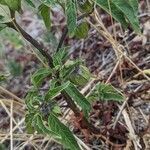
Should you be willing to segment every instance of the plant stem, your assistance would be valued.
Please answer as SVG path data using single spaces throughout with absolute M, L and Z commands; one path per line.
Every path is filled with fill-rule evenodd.
M 71 108 L 75 115 L 75 117 L 80 117 L 81 115 L 81 113 L 79 109 L 69 96 L 64 90 L 61 94 L 62 94 L 66 101 L 69 107 L 70 108 Z M 87 119 L 83 116 L 81 123 L 81 126 L 84 126 L 84 128 L 89 130 L 91 132 L 96 134 L 100 134 L 100 130 L 94 126 L 90 123 L 89 123 Z
M 48 62 L 50 67 L 53 68 L 53 63 L 51 55 L 46 51 L 48 51 L 47 48 L 46 48 L 36 40 L 32 37 L 19 26 L 15 20 L 13 22 L 7 23 L 7 26 L 12 28 L 18 32 L 21 33 L 22 36 L 36 48 L 38 49 L 41 54 L 42 54 L 44 58 L 46 58 Z

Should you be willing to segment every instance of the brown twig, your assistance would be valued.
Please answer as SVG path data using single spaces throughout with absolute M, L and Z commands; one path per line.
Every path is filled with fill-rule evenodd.
M 101 134 L 95 136 L 101 139 L 110 145 L 117 148 L 118 147 L 119 148 L 120 146 L 120 148 L 125 146 L 127 144 L 123 143 L 125 144 L 116 144 L 112 142 L 108 139 L 106 139 L 108 138 Z

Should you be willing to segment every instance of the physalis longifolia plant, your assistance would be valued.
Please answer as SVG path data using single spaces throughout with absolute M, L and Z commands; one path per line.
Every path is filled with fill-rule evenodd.
M 69 128 L 60 120 L 60 116 L 64 113 L 61 110 L 61 106 L 57 102 L 57 97 L 66 93 L 70 100 L 74 102 L 77 108 L 82 112 L 84 116 L 87 120 L 91 110 L 91 104 L 94 100 L 107 101 L 115 101 L 120 102 L 124 100 L 124 97 L 122 93 L 109 84 L 97 83 L 94 90 L 90 91 L 89 97 L 85 97 L 80 91 L 80 87 L 84 87 L 85 85 L 92 77 L 88 69 L 80 59 L 74 60 L 70 60 L 66 48 L 62 48 L 60 47 L 57 52 L 54 53 L 52 57 L 52 67 L 42 67 L 35 72 L 31 77 L 32 88 L 28 93 L 26 97 L 26 103 L 27 107 L 26 120 L 25 118 L 27 130 L 30 134 L 36 132 L 42 134 L 48 135 L 54 138 L 66 148 L 73 150 L 81 150 L 77 142 L 75 137 Z M 140 33 L 140 28 L 138 18 L 137 16 L 138 12 L 138 0 L 39 0 L 38 2 L 35 0 L 0 0 L 0 31 L 7 27 L 13 28 L 15 21 L 15 14 L 19 15 L 26 9 L 21 5 L 26 3 L 32 9 L 39 15 L 41 16 L 49 33 L 51 30 L 51 25 L 52 7 L 61 7 L 63 12 L 66 17 L 67 28 L 70 37 L 81 38 L 87 37 L 90 26 L 85 20 L 80 18 L 79 22 L 79 14 L 86 14 L 90 15 L 96 9 L 102 9 L 112 16 L 114 20 L 118 21 L 124 28 L 124 29 L 131 28 L 137 33 Z M 17 25 L 16 32 L 18 27 L 24 37 L 27 36 L 26 39 L 35 46 L 39 45 L 34 42 L 30 42 L 31 38 Z M 48 85 L 48 89 L 43 89 L 44 84 Z M 43 50 L 38 50 L 41 52 Z
M 119 102 L 123 101 L 124 97 L 121 93 L 112 86 L 108 84 L 98 83 L 95 88 L 87 98 L 82 94 L 80 92 L 78 88 L 79 86 L 83 86 L 90 80 L 91 76 L 90 72 L 81 60 L 69 60 L 66 54 L 66 48 L 63 48 L 53 55 L 53 60 L 54 68 L 41 68 L 34 73 L 31 78 L 33 89 L 29 91 L 29 92 L 26 98 L 26 102 L 28 110 L 26 117 L 26 123 L 28 131 L 32 133 L 36 131 L 39 133 L 48 134 L 64 145 L 66 148 L 75 149 L 80 149 L 72 133 L 67 126 L 64 125 L 57 117 L 62 114 L 60 106 L 57 104 L 56 97 L 59 96 L 63 92 L 67 93 L 68 95 L 76 104 L 81 110 L 87 119 L 91 110 L 91 104 L 93 100 L 110 100 Z M 40 88 L 44 81 L 48 82 L 49 86 L 48 90 L 43 93 Z

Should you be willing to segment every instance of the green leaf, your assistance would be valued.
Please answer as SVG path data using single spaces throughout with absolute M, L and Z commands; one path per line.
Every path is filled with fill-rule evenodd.
M 8 26 L 6 24 L 4 24 L 6 20 L 7 23 L 5 16 L 1 15 L 1 13 L 4 14 L 1 12 L 1 10 L 0 10 L 0 32 L 2 30 Z M 0 5 L 1 6 L 1 5 Z M 1 8 L 0 9 L 1 9 Z
M 54 79 L 56 78 L 52 79 L 51 79 L 49 83 L 50 83 L 50 88 L 52 89 L 56 87 L 58 80 L 59 79 Z
M 71 36 L 72 36 L 77 26 L 77 18 L 76 5 L 76 1 L 74 0 L 66 0 L 66 9 L 67 23 L 70 37 Z
M 89 113 L 91 109 L 91 105 L 90 104 L 87 100 L 84 95 L 80 93 L 78 89 L 71 83 L 70 83 L 68 87 L 65 89 L 64 89 L 66 93 L 70 96 L 71 99 L 72 97 L 72 101 L 73 100 L 81 107 L 83 111 L 85 116 L 88 116 L 88 112 Z
M 66 57 L 68 53 L 67 50 L 67 48 L 60 48 L 62 49 L 58 49 L 60 50 L 54 54 L 53 57 L 53 64 L 54 66 L 63 65 L 63 61 L 66 60 Z
M 5 5 L 1 5 L 3 3 L 0 3 L 0 24 L 1 26 L 1 23 L 6 23 L 11 21 L 12 20 L 10 16 L 9 8 L 6 6 Z M 7 12 L 7 13 L 6 14 L 6 12 Z
M 129 21 L 132 27 L 136 33 L 140 33 L 140 28 L 138 18 L 137 14 L 136 16 L 133 9 L 127 1 L 123 0 L 112 0 L 112 1 L 116 6 L 119 10 L 120 8 L 120 11 L 122 11 Z
M 92 11 L 94 8 L 93 2 L 90 0 L 86 0 L 82 1 L 78 1 L 79 8 L 82 13 L 88 13 L 92 12 Z
M 0 4 L 5 5 L 6 5 L 6 4 L 5 0 L 0 0 Z
M 45 0 L 43 3 L 48 6 L 53 6 L 58 3 L 57 2 L 56 0 Z
M 133 9 L 136 16 L 138 15 L 138 0 L 128 0 L 129 2 L 129 3 Z
M 35 129 L 40 135 L 40 133 L 45 134 L 45 129 L 41 127 L 41 125 L 42 124 L 38 123 L 39 115 L 37 114 L 35 114 L 32 120 L 32 126 L 34 127 L 34 131 Z M 47 132 L 47 134 L 48 134 L 48 133 Z
M 39 7 L 39 10 L 43 19 L 44 22 L 47 29 L 48 30 L 50 30 L 51 24 L 50 14 L 51 10 L 50 12 L 50 7 L 46 6 L 48 5 L 41 4 Z
M 69 81 L 65 83 L 60 86 L 58 86 L 55 88 L 49 90 L 45 96 L 45 100 L 51 100 L 58 96 L 60 93 L 62 91 L 68 87 L 70 83 Z
M 37 130 L 38 131 L 40 131 L 40 133 L 43 133 L 50 136 L 57 138 L 59 138 L 59 135 L 55 132 L 51 130 L 45 125 L 44 124 L 43 120 L 42 119 L 41 115 L 37 114 L 34 116 L 34 120 L 33 123 Z
M 37 114 L 35 114 L 32 120 L 32 126 L 34 127 L 34 131 L 35 130 L 40 134 L 45 134 L 45 131 L 37 121 L 39 117 L 39 115 Z
M 32 75 L 31 80 L 31 81 L 34 86 L 38 87 L 42 84 L 43 80 L 51 74 L 51 70 L 48 68 L 42 68 L 38 70 Z
M 35 8 L 37 7 L 34 5 L 34 3 L 30 0 L 25 0 L 27 3 L 28 4 L 32 7 Z
M 88 99 L 99 100 L 106 100 L 113 101 L 117 101 L 119 102 L 124 100 L 124 95 L 119 91 L 111 85 L 110 84 L 98 83 L 96 86 L 95 90 L 89 95 Z
M 48 122 L 49 128 L 54 132 L 61 136 L 62 142 L 66 148 L 68 148 L 72 150 L 80 150 L 79 145 L 78 145 L 76 140 L 72 133 L 69 129 L 69 128 L 64 125 L 64 124 L 60 122 L 58 118 L 53 114 L 52 113 L 49 115 Z
M 29 134 L 33 134 L 34 132 L 35 131 L 33 126 L 32 125 L 32 121 L 34 117 L 34 113 L 27 113 L 25 116 L 25 121 L 26 129 Z
M 124 14 L 121 10 L 116 7 L 114 3 L 111 3 L 113 2 L 109 0 L 110 4 L 110 7 L 109 6 L 108 0 L 96 0 L 97 5 L 98 5 L 107 12 L 111 15 L 112 15 L 113 18 L 119 22 L 125 27 L 129 26 L 128 25 L 125 18 Z M 110 8 L 111 8 L 111 10 L 109 9 Z
M 82 86 L 86 84 L 87 84 L 87 83 L 90 79 L 91 78 L 91 74 L 88 69 L 88 68 L 82 65 L 81 65 L 77 68 L 76 69 L 76 70 L 69 75 L 69 80 L 76 85 L 78 85 Z
M 7 25 L 5 24 L 1 24 L 0 22 L 0 31 L 7 27 Z
M 87 22 L 84 22 L 80 23 L 77 27 L 75 31 L 75 33 L 74 33 L 76 38 L 80 39 L 88 37 L 89 25 L 88 26 Z
M 58 115 L 62 114 L 61 109 L 58 105 L 55 105 L 52 111 L 56 114 L 60 114 Z
M 15 11 L 19 11 L 21 8 L 21 0 L 4 0 L 7 6 L 11 9 Z
M 40 102 L 44 99 L 42 97 L 38 95 L 37 91 L 34 92 L 36 93 L 33 93 L 34 91 L 33 92 L 29 92 L 29 93 L 26 98 L 26 103 L 27 107 L 30 112 L 34 112 L 35 113 L 38 109 L 40 105 Z
M 4 19 L 4 16 L 0 15 L 0 21 Z
M 35 103 L 33 101 L 34 97 L 38 96 L 38 91 L 36 89 L 33 89 L 29 90 L 25 98 L 25 100 L 27 107 L 29 111 L 34 111 L 34 107 L 35 107 L 33 103 Z
M 70 60 L 66 61 L 66 62 L 63 66 L 60 72 L 60 76 L 64 81 L 64 79 L 68 79 L 68 78 L 70 75 L 76 68 L 77 67 L 81 64 L 81 60 L 77 60 L 73 61 L 71 60 Z

